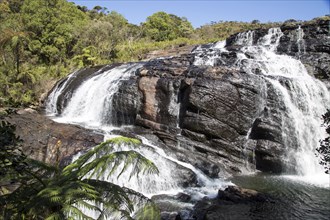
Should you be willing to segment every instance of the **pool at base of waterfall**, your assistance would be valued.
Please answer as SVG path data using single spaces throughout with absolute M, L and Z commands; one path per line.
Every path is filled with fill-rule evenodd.
M 330 185 L 327 187 L 323 187 L 313 184 L 309 184 L 298 179 L 298 177 L 289 176 L 257 174 L 245 176 L 238 176 L 231 179 L 232 182 L 244 188 L 257 190 L 258 192 L 265 193 L 274 198 L 274 202 L 270 203 L 257 203 L 254 205 L 249 205 L 247 209 L 242 209 L 239 216 L 245 216 L 244 219 L 262 219 L 281 220 L 285 219 L 290 220 L 297 219 L 306 220 L 310 219 L 327 220 L 330 218 Z M 229 210 L 224 219 L 242 219 L 240 218 L 235 218 Z M 328 184 L 330 181 L 330 174 L 329 179 Z

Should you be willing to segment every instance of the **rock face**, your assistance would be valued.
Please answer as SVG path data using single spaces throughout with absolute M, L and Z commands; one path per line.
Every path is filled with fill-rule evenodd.
M 35 159 L 53 164 L 60 162 L 65 163 L 69 162 L 71 157 L 81 151 L 83 151 L 91 147 L 95 146 L 103 141 L 103 135 L 94 132 L 74 125 L 63 124 L 57 123 L 37 112 L 33 111 L 19 111 L 16 113 L 11 114 L 5 118 L 5 120 L 16 126 L 16 133 L 23 141 L 22 149 L 25 154 Z
M 160 138 L 166 145 L 171 147 L 179 159 L 190 163 L 201 169 L 212 177 L 216 177 L 219 173 L 223 174 L 228 171 L 237 172 L 246 159 L 242 153 L 242 142 L 253 123 L 253 119 L 259 114 L 260 110 L 256 103 L 261 102 L 263 96 L 254 85 L 260 80 L 256 77 L 252 78 L 236 70 L 223 67 L 200 67 L 192 66 L 192 57 L 188 55 L 169 59 L 152 61 L 139 70 L 137 82 L 139 89 L 142 93 L 142 97 L 135 97 L 143 100 L 142 105 L 137 115 L 136 124 L 145 127 L 155 130 Z
M 330 79 L 330 58 L 329 56 L 330 52 L 329 29 L 329 20 L 321 20 L 317 22 L 309 22 L 300 24 L 290 25 L 283 25 L 281 28 L 284 35 L 281 39 L 280 44 L 278 48 L 278 52 L 287 54 L 299 58 L 306 67 L 310 74 L 312 74 L 321 79 Z
M 112 125 L 135 125 L 137 130 L 141 126 L 158 137 L 158 142 L 171 154 L 175 155 L 179 160 L 190 163 L 211 177 L 225 176 L 240 173 L 249 167 L 258 169 L 262 171 L 278 173 L 289 170 L 295 165 L 288 162 L 284 165 L 280 158 L 286 153 L 284 135 L 282 130 L 284 105 L 269 81 L 263 79 L 260 75 L 260 69 L 251 67 L 251 75 L 236 65 L 239 55 L 238 50 L 243 47 L 235 43 L 238 35 L 234 35 L 226 40 L 226 51 L 221 54 L 221 59 L 214 59 L 214 66 L 200 65 L 195 65 L 196 59 L 207 55 L 209 60 L 211 56 L 218 56 L 213 52 L 215 44 L 203 45 L 194 49 L 193 53 L 181 54 L 180 56 L 155 59 L 143 62 L 141 67 L 128 79 L 123 81 L 112 100 Z M 290 55 L 301 60 L 307 67 L 309 73 L 323 79 L 329 78 L 329 49 L 330 41 L 328 37 L 328 21 L 321 20 L 308 23 L 289 25 L 281 26 L 282 33 L 276 53 Z M 96 69 L 85 69 L 80 71 L 78 75 L 63 92 L 57 103 L 59 112 L 65 107 L 66 103 L 79 83 L 94 74 Z M 251 43 L 256 43 L 266 35 L 269 30 L 261 29 L 253 32 Z M 292 142 L 289 147 L 296 148 L 296 144 Z M 246 51 L 245 56 L 253 56 Z M 198 51 L 207 51 L 207 53 L 198 53 Z M 114 66 L 105 66 L 106 70 Z M 282 83 L 286 83 L 285 78 Z

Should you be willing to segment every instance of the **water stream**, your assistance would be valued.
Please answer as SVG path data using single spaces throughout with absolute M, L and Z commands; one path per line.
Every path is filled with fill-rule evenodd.
M 309 75 L 301 62 L 289 56 L 276 54 L 276 48 L 282 35 L 280 28 L 269 29 L 269 33 L 254 43 L 254 32 L 251 31 L 237 35 L 235 44 L 240 47 L 233 67 L 243 70 L 248 74 L 254 74 L 263 79 L 263 88 L 274 90 L 284 106 L 277 106 L 284 109 L 281 114 L 282 128 L 282 137 L 287 149 L 287 153 L 281 160 L 295 163 L 295 174 L 279 176 L 279 185 L 286 180 L 292 189 L 291 180 L 311 184 L 315 187 L 329 188 L 329 176 L 325 174 L 315 155 L 315 147 L 319 145 L 319 140 L 325 138 L 325 132 L 320 126 L 322 122 L 320 116 L 326 112 L 326 107 L 330 105 L 330 98 L 328 90 L 324 84 Z M 123 186 L 129 187 L 150 197 L 157 194 L 174 194 L 181 192 L 189 194 L 196 200 L 206 196 L 215 196 L 218 189 L 223 188 L 233 183 L 219 179 L 212 179 L 208 177 L 201 171 L 190 164 L 178 160 L 174 156 L 170 156 L 162 149 L 143 136 L 139 136 L 145 146 L 135 150 L 154 162 L 160 171 L 158 176 L 152 175 L 141 178 L 133 178 L 129 181 L 125 174 L 119 179 L 110 176 L 107 180 Z M 111 131 L 114 127 L 112 122 L 112 99 L 122 81 L 132 76 L 142 63 L 121 65 L 96 75 L 83 82 L 74 93 L 60 115 L 53 119 L 58 122 L 79 124 L 86 127 L 103 131 L 107 138 L 111 137 Z M 226 42 L 222 41 L 215 44 L 206 49 L 201 46 L 195 49 L 195 65 L 217 65 L 223 63 L 222 54 L 228 53 Z M 56 106 L 57 98 L 69 81 L 70 77 L 74 77 L 75 73 L 69 76 L 68 80 L 58 85 L 49 96 L 47 107 L 48 115 L 54 115 L 58 114 Z M 180 172 L 180 168 L 193 173 L 197 176 L 198 186 L 182 187 L 180 183 Z M 174 92 L 170 105 L 171 115 L 180 115 L 180 103 Z M 302 28 L 297 29 L 298 36 L 299 54 L 304 52 Z M 129 150 L 129 146 L 117 146 L 116 150 Z M 280 217 L 284 219 L 290 219 L 286 216 L 274 214 L 274 218 Z M 275 179 L 266 177 L 265 185 Z M 308 186 L 302 184 L 301 188 L 309 190 Z M 179 119 L 176 126 L 179 130 Z M 240 183 L 245 181 L 235 180 Z M 267 97 L 267 89 L 264 96 Z
M 254 32 L 250 31 L 238 34 L 236 37 L 235 45 L 241 46 L 237 56 L 235 66 L 249 74 L 254 74 L 263 79 L 264 83 L 268 89 L 274 90 L 277 96 L 281 100 L 277 107 L 283 109 L 281 112 L 282 124 L 282 137 L 288 152 L 283 156 L 282 161 L 290 163 L 294 160 L 295 166 L 294 172 L 298 175 L 285 175 L 288 177 L 327 187 L 329 186 L 329 177 L 324 172 L 323 168 L 319 163 L 315 153 L 315 149 L 319 144 L 319 140 L 326 138 L 325 130 L 320 126 L 322 123 L 321 117 L 330 105 L 330 96 L 325 84 L 309 75 L 303 64 L 298 60 L 286 55 L 280 55 L 276 54 L 276 49 L 280 39 L 283 34 L 279 28 L 271 28 L 266 35 L 254 43 Z M 215 65 L 220 62 L 223 53 L 227 53 L 224 48 L 221 50 L 217 49 L 217 55 L 214 55 L 214 49 L 210 48 L 210 55 L 211 63 L 205 57 L 201 57 L 197 50 L 195 65 Z M 303 45 L 303 31 L 300 26 L 297 30 L 297 45 Z M 267 91 L 265 91 L 265 97 L 267 97 Z M 303 49 L 298 52 L 303 53 Z M 288 169 L 288 173 L 293 172 Z M 282 107 L 280 103 L 284 103 Z

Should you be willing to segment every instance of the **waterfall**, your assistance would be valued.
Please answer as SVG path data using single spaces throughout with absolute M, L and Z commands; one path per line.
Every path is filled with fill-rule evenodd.
M 235 44 L 238 45 L 242 45 L 251 46 L 253 45 L 254 31 L 247 31 L 249 32 L 245 32 L 239 33 L 236 37 L 236 39 Z
M 207 176 L 200 170 L 188 163 L 180 161 L 174 157 L 169 155 L 162 149 L 154 144 L 145 137 L 141 136 L 137 137 L 142 140 L 143 146 L 139 147 L 138 149 L 128 145 L 116 145 L 114 151 L 122 151 L 135 150 L 153 162 L 157 167 L 159 171 L 159 175 L 153 174 L 148 174 L 138 177 L 132 177 L 128 182 L 130 171 L 123 173 L 121 177 L 118 179 L 116 173 L 108 177 L 104 176 L 103 179 L 121 186 L 124 186 L 139 192 L 149 197 L 159 194 L 170 194 L 174 195 L 180 192 L 183 192 L 191 195 L 193 200 L 199 200 L 206 196 L 215 197 L 219 189 L 224 189 L 226 185 L 231 185 L 232 183 L 223 181 L 222 179 L 212 179 Z M 180 178 L 183 178 L 182 169 L 195 174 L 197 179 L 197 186 L 190 186 L 183 188 L 180 184 Z M 111 135 L 106 135 L 105 140 L 115 136 Z
M 208 44 L 207 47 L 206 47 L 202 45 L 193 50 L 193 54 L 194 52 L 196 56 L 195 58 L 194 65 L 207 65 L 214 66 L 219 59 L 222 53 L 225 52 L 229 52 L 225 49 L 226 43 L 225 39 L 224 41 L 221 41 L 214 44 Z
M 241 46 L 237 55 L 237 59 L 235 63 L 235 67 L 243 70 L 249 74 L 255 74 L 264 79 L 265 84 L 269 86 L 275 91 L 283 106 L 281 106 L 279 102 L 277 108 L 283 108 L 281 115 L 282 119 L 282 136 L 287 152 L 281 160 L 295 163 L 295 172 L 299 175 L 290 177 L 299 179 L 322 185 L 329 184 L 329 180 L 318 160 L 315 154 L 315 148 L 319 146 L 319 140 L 324 139 L 325 135 L 325 130 L 321 127 L 322 121 L 322 115 L 326 112 L 326 108 L 330 106 L 330 98 L 329 93 L 325 85 L 320 81 L 309 75 L 305 67 L 300 61 L 286 55 L 282 55 L 276 54 L 276 49 L 283 34 L 279 28 L 271 28 L 265 36 L 261 38 L 255 43 L 253 41 L 253 31 L 237 34 L 235 44 Z M 214 65 L 222 62 L 214 60 L 214 56 L 221 60 L 221 53 L 227 53 L 223 50 L 216 55 L 212 54 L 210 58 L 213 62 L 200 61 L 200 55 L 196 54 L 196 65 Z M 297 30 L 297 41 L 299 54 L 304 51 L 303 31 L 300 26 Z
M 68 75 L 69 76 L 58 83 L 56 85 L 51 93 L 48 97 L 47 101 L 46 102 L 46 113 L 51 116 L 54 116 L 58 114 L 59 113 L 57 107 L 57 101 L 59 97 L 63 91 L 70 83 L 72 78 L 74 78 L 78 71 L 74 71 L 74 72 Z
M 154 144 L 143 136 L 137 136 L 143 141 L 143 146 L 132 149 L 131 146 L 121 145 L 115 146 L 115 151 L 135 150 L 150 160 L 154 162 L 160 172 L 159 175 L 151 174 L 146 174 L 142 176 L 129 178 L 129 171 L 122 174 L 118 179 L 116 174 L 109 176 L 102 176 L 102 180 L 110 181 L 121 186 L 124 186 L 139 192 L 149 197 L 159 194 L 175 194 L 182 192 L 191 195 L 192 200 L 196 201 L 206 196 L 216 196 L 219 189 L 223 189 L 231 183 L 222 179 L 212 179 L 208 177 L 200 170 L 190 164 L 179 161 L 173 156 L 168 155 L 165 151 Z M 84 81 L 73 93 L 69 101 L 60 114 L 53 120 L 64 123 L 73 123 L 100 130 L 105 134 L 105 140 L 114 136 L 112 133 L 113 130 L 111 117 L 113 117 L 112 106 L 112 100 L 123 80 L 129 79 L 142 64 L 126 64 L 107 70 L 101 70 Z M 68 84 L 63 83 L 61 86 L 57 86 L 50 95 L 47 104 L 47 112 L 51 115 L 56 113 L 56 106 L 58 96 Z M 173 90 L 171 96 L 171 101 L 169 107 L 170 114 L 177 117 L 177 127 L 180 131 L 179 124 L 180 104 L 178 94 Z M 186 178 L 189 175 L 198 179 L 196 184 L 188 182 L 188 187 Z M 84 213 L 96 218 L 98 214 L 84 209 Z M 78 158 L 80 154 L 77 154 L 74 159 Z M 186 205 L 191 207 L 191 204 Z
M 112 68 L 112 69 L 104 71 L 101 69 L 99 74 L 95 74 L 90 78 L 82 83 L 74 92 L 69 102 L 63 110 L 61 115 L 53 120 L 60 122 L 80 124 L 91 128 L 95 128 L 99 129 L 103 127 L 105 129 L 111 127 L 112 123 L 111 124 L 112 110 L 113 112 L 112 103 L 113 96 L 118 90 L 119 86 L 122 81 L 128 78 L 142 65 L 138 63 L 136 64 L 127 64 Z M 49 114 L 56 113 L 53 106 L 57 104 L 56 94 L 60 93 L 66 85 L 64 85 L 54 90 L 50 96 L 55 98 L 50 98 L 47 104 L 47 111 Z
M 150 198 L 154 195 L 164 194 L 169 195 L 175 195 L 181 192 L 190 195 L 192 200 L 196 201 L 200 200 L 206 196 L 211 197 L 215 197 L 220 189 L 224 190 L 227 185 L 234 185 L 230 182 L 226 182 L 221 179 L 212 179 L 207 176 L 200 170 L 190 164 L 178 160 L 174 157 L 170 156 L 162 149 L 143 136 L 137 136 L 142 141 L 143 145 L 137 148 L 126 144 L 116 145 L 115 144 L 113 152 L 135 150 L 153 162 L 159 170 L 159 175 L 155 174 L 147 174 L 136 176 L 129 176 L 133 167 L 129 167 L 126 172 L 120 173 L 123 167 L 122 163 L 116 172 L 109 176 L 111 169 L 105 171 L 99 179 L 106 181 L 111 182 L 120 186 L 129 188 L 141 193 Z M 198 184 L 197 186 L 192 186 L 184 187 L 179 184 L 179 179 L 183 177 L 182 168 L 188 170 L 196 175 Z M 84 213 L 92 218 L 97 219 L 100 213 L 96 211 L 85 209 L 81 207 Z M 117 135 L 109 135 L 105 135 L 105 141 L 112 138 L 117 137 Z M 80 157 L 81 153 L 79 153 L 73 157 L 73 161 Z M 137 210 L 142 204 L 135 204 L 135 210 Z M 191 207 L 192 203 L 188 203 L 183 206 L 186 207 Z M 120 219 L 115 215 L 109 219 Z M 121 174 L 119 178 L 116 177 L 120 174 Z
M 238 34 L 234 40 L 234 50 L 227 48 L 226 41 L 200 46 L 193 51 L 195 58 L 194 65 L 200 66 L 205 65 L 217 66 L 224 65 L 258 77 L 264 83 L 259 87 L 265 99 L 260 105 L 260 110 L 267 106 L 267 91 L 273 91 L 280 101 L 274 104 L 276 109 L 280 111 L 281 140 L 285 146 L 286 154 L 280 159 L 286 164 L 295 164 L 295 175 L 289 175 L 285 177 L 321 184 L 329 184 L 328 176 L 324 172 L 315 155 L 315 148 L 319 146 L 319 141 L 325 137 L 325 130 L 321 127 L 322 121 L 321 115 L 326 112 L 326 108 L 330 105 L 330 95 L 325 85 L 320 81 L 309 75 L 304 66 L 300 61 L 286 55 L 280 55 L 276 53 L 277 47 L 283 34 L 280 28 L 271 28 L 266 35 L 257 40 L 255 32 L 251 31 Z M 103 132 L 107 138 L 111 137 L 117 114 L 113 108 L 114 97 L 123 81 L 130 79 L 143 64 L 126 64 L 110 68 L 104 68 L 92 74 L 74 90 L 66 104 L 62 106 L 61 112 L 57 108 L 60 96 L 79 72 L 74 72 L 56 86 L 48 97 L 46 110 L 49 115 L 55 115 L 58 122 L 79 124 L 89 128 L 94 128 Z M 174 156 L 159 147 L 144 136 L 137 136 L 143 141 L 143 146 L 134 149 L 155 163 L 160 171 L 159 175 L 148 175 L 138 178 L 131 178 L 129 182 L 128 173 L 124 173 L 119 179 L 112 177 L 103 177 L 103 179 L 138 191 L 149 197 L 160 193 L 173 194 L 183 192 L 191 195 L 195 201 L 205 196 L 214 196 L 219 188 L 223 188 L 232 183 L 219 179 L 212 179 L 191 164 L 180 161 Z M 176 140 L 180 139 L 180 120 L 181 102 L 176 91 L 173 87 L 170 94 L 169 115 L 176 117 L 176 127 L 178 131 Z M 304 53 L 305 47 L 302 28 L 297 28 L 297 42 L 299 54 Z M 183 187 L 184 177 L 183 172 L 194 175 L 197 179 L 197 184 Z M 248 159 L 248 144 L 251 128 L 243 141 L 243 156 Z M 115 147 L 115 151 L 131 150 L 130 146 L 121 145 Z M 180 140 L 176 143 L 180 145 Z
M 306 52 L 306 48 L 305 41 L 304 38 L 303 40 L 304 34 L 303 30 L 300 25 L 299 26 L 297 30 L 297 39 L 296 43 L 297 41 L 298 51 L 298 55 L 300 59 L 301 54 Z

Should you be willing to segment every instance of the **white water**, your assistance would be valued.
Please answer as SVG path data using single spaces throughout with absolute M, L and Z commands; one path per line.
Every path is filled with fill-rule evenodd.
M 200 170 L 196 168 L 192 165 L 178 160 L 173 156 L 169 156 L 165 151 L 151 142 L 146 138 L 142 136 L 138 136 L 144 145 L 137 148 L 129 145 L 120 145 L 114 146 L 114 152 L 132 150 L 136 151 L 153 162 L 159 170 L 159 174 L 145 174 L 143 175 L 130 177 L 130 174 L 133 167 L 131 167 L 118 178 L 119 171 L 108 177 L 107 175 L 111 169 L 105 171 L 105 175 L 101 176 L 101 180 L 105 180 L 121 186 L 124 186 L 139 192 L 150 198 L 154 195 L 161 194 L 175 195 L 180 192 L 186 193 L 192 196 L 192 199 L 196 201 L 201 199 L 206 196 L 211 197 L 215 197 L 219 189 L 223 189 L 227 186 L 233 184 L 230 182 L 226 182 L 221 179 L 212 179 L 207 176 Z M 196 175 L 198 184 L 198 187 L 189 187 L 183 188 L 180 184 L 184 177 L 182 174 L 182 169 L 188 170 Z M 118 136 L 116 135 L 105 135 L 105 141 L 109 139 Z M 80 154 L 78 154 L 72 159 L 75 160 L 79 158 Z
M 250 31 L 246 32 L 240 33 L 236 36 L 236 40 L 235 44 L 237 45 L 241 45 L 252 46 L 253 44 L 254 31 Z
M 242 46 L 237 56 L 236 67 L 241 69 L 250 74 L 259 74 L 272 88 L 285 106 L 277 106 L 284 109 L 282 113 L 282 134 L 287 150 L 287 154 L 281 159 L 290 163 L 295 162 L 297 175 L 290 175 L 290 179 L 295 179 L 320 186 L 329 187 L 330 183 L 329 176 L 324 173 L 323 167 L 319 164 L 318 159 L 315 155 L 315 148 L 319 146 L 319 140 L 324 139 L 325 135 L 324 128 L 321 127 L 322 122 L 321 117 L 330 105 L 330 99 L 329 92 L 324 84 L 320 81 L 309 75 L 305 67 L 300 61 L 286 55 L 280 55 L 276 54 L 276 49 L 280 39 L 283 34 L 279 28 L 271 28 L 267 35 L 262 38 L 255 44 L 253 44 L 254 33 L 251 31 L 237 35 L 235 44 Z M 213 65 L 218 61 L 215 59 L 221 59 L 221 55 L 212 54 L 210 58 L 211 62 L 203 60 L 197 54 L 195 65 Z M 303 39 L 303 31 L 300 26 L 297 30 L 297 41 L 299 54 L 304 53 L 305 47 Z
M 113 152 L 133 150 L 136 151 L 153 162 L 159 170 L 159 174 L 147 174 L 136 176 L 131 176 L 130 174 L 134 167 L 129 167 L 127 171 L 121 174 L 119 178 L 117 177 L 120 172 L 123 165 L 119 166 L 118 171 L 114 172 L 111 176 L 108 176 L 112 168 L 110 168 L 104 172 L 100 179 L 116 184 L 120 186 L 129 188 L 141 193 L 150 198 L 154 195 L 160 194 L 175 195 L 181 192 L 191 195 L 192 201 L 197 201 L 206 196 L 211 197 L 215 197 L 217 194 L 219 189 L 223 189 L 229 185 L 234 185 L 230 182 L 226 182 L 221 179 L 212 179 L 208 177 L 201 171 L 190 164 L 178 160 L 174 157 L 167 155 L 165 151 L 152 143 L 146 138 L 142 136 L 138 136 L 142 141 L 143 145 L 138 148 L 128 145 L 116 145 Z M 196 175 L 199 187 L 187 187 L 183 188 L 179 183 L 181 178 L 183 178 L 182 173 L 182 168 L 180 169 L 177 167 L 180 166 L 187 170 L 189 170 Z M 85 214 L 96 219 L 100 214 L 98 211 L 88 210 L 81 207 L 84 211 Z M 116 136 L 117 135 L 105 135 L 105 141 Z M 183 207 L 191 207 L 192 203 L 179 204 Z M 80 156 L 79 152 L 72 160 L 77 160 Z M 119 219 L 119 217 L 112 215 L 110 219 Z M 135 210 L 137 210 L 142 204 L 136 204 Z
M 181 190 L 186 193 L 192 196 L 192 199 L 197 200 L 201 199 L 205 196 L 211 197 L 215 197 L 216 196 L 219 189 L 223 189 L 227 186 L 232 184 L 233 183 L 223 181 L 222 179 L 212 179 L 207 176 L 200 170 L 196 168 L 192 165 L 178 160 L 177 159 L 166 154 L 164 150 L 158 147 L 152 143 L 147 139 L 144 137 L 140 136 L 141 139 L 143 143 L 144 144 L 153 148 L 157 154 L 158 158 L 154 158 L 150 159 L 155 163 L 158 163 L 155 161 L 159 160 L 159 156 L 170 161 L 174 162 L 174 163 L 186 168 L 187 169 L 192 171 L 196 175 L 198 183 L 201 187 L 189 187 Z M 177 172 L 174 170 L 170 171 L 173 172 Z M 169 169 L 165 167 L 164 167 L 164 169 Z
M 135 150 L 150 160 L 153 161 L 159 170 L 159 175 L 153 174 L 148 174 L 138 177 L 134 176 L 130 178 L 130 170 L 124 173 L 118 179 L 116 173 L 108 177 L 103 175 L 102 180 L 110 181 L 121 186 L 124 186 L 139 192 L 149 197 L 158 194 L 175 194 L 182 192 L 189 194 L 193 200 L 197 200 L 207 196 L 211 197 L 216 196 L 219 189 L 223 189 L 228 185 L 233 183 L 223 181 L 222 179 L 211 179 L 190 164 L 179 161 L 173 156 L 167 155 L 165 151 L 153 144 L 142 136 L 138 137 L 143 141 L 144 147 L 136 148 L 132 149 L 132 146 L 121 145 L 115 147 L 115 151 Z M 74 93 L 68 104 L 63 110 L 62 114 L 53 120 L 64 123 L 73 123 L 100 130 L 106 134 L 105 139 L 113 137 L 111 124 L 103 122 L 108 121 L 111 116 L 111 103 L 113 95 L 118 91 L 118 87 L 122 80 L 128 79 L 141 64 L 130 64 L 120 66 L 104 72 L 99 73 L 85 81 L 80 86 Z M 184 177 L 181 173 L 183 169 L 195 174 L 198 181 L 198 187 L 193 187 L 183 188 L 181 184 Z M 50 106 L 56 106 L 58 94 L 62 92 L 65 85 L 54 90 L 50 97 L 48 104 L 48 113 L 52 115 L 56 109 Z M 173 90 L 172 99 L 170 104 L 171 114 L 177 116 L 180 112 L 180 105 L 178 98 Z M 96 218 L 100 213 L 84 209 L 85 214 Z M 81 155 L 77 154 L 75 159 Z
M 110 130 L 112 125 L 108 122 L 111 118 L 112 108 L 112 101 L 113 95 L 117 92 L 119 84 L 133 74 L 135 70 L 141 66 L 140 64 L 128 64 L 126 65 L 122 65 L 101 73 L 83 82 L 79 88 L 74 93 L 68 104 L 64 109 L 60 117 L 53 119 L 58 122 L 80 124 L 92 128 L 97 128 L 97 129 L 109 127 Z
M 306 51 L 306 49 L 305 40 L 303 39 L 304 35 L 303 29 L 299 26 L 297 30 L 297 38 L 298 54 L 299 58 L 303 52 L 303 55 Z
M 46 113 L 50 116 L 54 116 L 58 114 L 58 111 L 56 105 L 57 100 L 59 96 L 63 91 L 66 87 L 70 81 L 71 78 L 75 77 L 75 74 L 79 71 L 75 71 L 69 75 L 68 76 L 64 83 L 63 83 L 56 85 L 56 86 L 53 91 L 48 97 L 46 105 Z
M 207 65 L 214 66 L 216 61 L 219 60 L 221 53 L 225 52 L 229 52 L 225 49 L 226 44 L 226 40 L 218 42 L 210 47 L 213 49 L 209 50 L 205 50 L 202 46 L 199 46 L 192 52 L 196 54 L 194 65 Z

